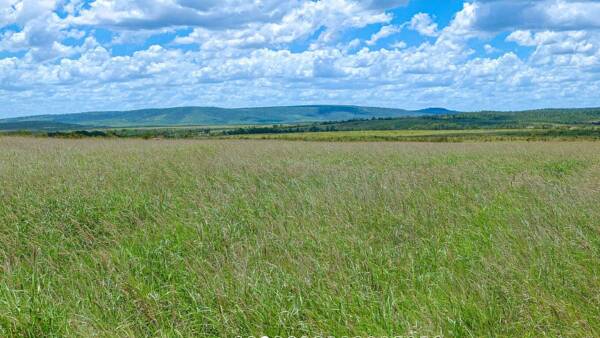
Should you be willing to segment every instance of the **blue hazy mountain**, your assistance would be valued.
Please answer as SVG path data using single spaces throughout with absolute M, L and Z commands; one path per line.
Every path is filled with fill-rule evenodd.
M 212 125 L 282 124 L 291 123 L 333 121 L 356 119 L 451 114 L 455 112 L 440 108 L 430 108 L 413 111 L 401 109 L 335 105 L 308 105 L 306 106 L 296 106 L 240 108 L 196 107 L 184 107 L 152 109 L 145 109 L 126 111 L 105 111 L 68 114 L 32 116 L 0 120 L 0 124 L 12 123 L 12 127 L 19 125 L 23 126 L 34 121 L 37 130 L 46 123 L 52 129 L 62 126 L 72 128 L 77 126 L 86 127 L 138 127 L 161 126 Z

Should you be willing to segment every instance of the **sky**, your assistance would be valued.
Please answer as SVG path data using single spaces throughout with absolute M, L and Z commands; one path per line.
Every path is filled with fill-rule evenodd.
M 0 0 L 0 118 L 30 115 L 180 106 L 245 107 L 310 104 L 346 104 L 414 109 L 440 107 L 465 111 L 600 106 L 600 1 L 584 0 L 263 0 Z

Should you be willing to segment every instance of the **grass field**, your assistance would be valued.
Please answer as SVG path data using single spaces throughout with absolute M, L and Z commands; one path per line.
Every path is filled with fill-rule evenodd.
M 600 336 L 600 142 L 336 143 L 241 140 L 163 141 L 124 139 L 87 139 L 75 140 L 5 137 L 0 142 L 0 336 L 130 336 L 343 335 L 514 336 Z

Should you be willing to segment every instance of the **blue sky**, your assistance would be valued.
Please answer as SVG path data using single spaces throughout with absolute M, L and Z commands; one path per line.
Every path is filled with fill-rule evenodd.
M 0 0 L 0 118 L 25 115 L 192 105 L 233 107 L 304 104 L 348 104 L 395 107 L 411 109 L 436 106 L 469 111 L 488 109 L 507 110 L 549 107 L 600 106 L 600 2 L 587 0 L 363 0 L 254 0 Z

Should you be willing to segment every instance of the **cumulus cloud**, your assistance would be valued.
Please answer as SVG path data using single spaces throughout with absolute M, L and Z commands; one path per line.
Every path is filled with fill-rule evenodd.
M 445 25 L 436 22 L 436 13 L 409 13 L 410 21 L 402 23 L 392 13 L 409 9 L 407 0 L 319 0 L 261 1 L 227 0 L 220 1 L 170 0 L 0 0 L 0 116 L 92 110 L 138 108 L 151 106 L 202 105 L 234 106 L 291 104 L 325 102 L 405 107 L 442 106 L 458 109 L 511 109 L 538 106 L 598 105 L 597 94 L 600 84 L 600 43 L 598 3 L 593 1 L 544 0 L 537 1 L 489 0 L 468 1 Z M 507 43 L 501 44 L 493 39 L 505 31 Z M 409 28 L 422 36 L 417 40 L 406 33 Z
M 27 51 L 27 56 L 35 60 L 40 61 L 60 57 L 70 56 L 74 53 L 74 49 L 61 43 L 63 39 L 74 37 L 78 34 L 76 30 L 70 29 L 58 16 L 54 11 L 58 5 L 58 0 L 2 0 L 6 3 L 1 4 L 5 9 L 0 12 L 0 22 L 4 22 L 5 25 L 12 25 L 12 27 L 4 31 L 0 36 L 0 51 L 7 51 L 12 52 Z
M 375 0 L 367 1 L 345 0 L 328 0 L 312 1 L 290 0 L 286 1 L 272 0 L 253 1 L 237 0 L 207 1 L 185 0 L 132 0 L 128 1 L 120 0 L 96 0 L 91 4 L 89 9 L 82 10 L 79 15 L 72 20 L 75 24 L 111 27 L 117 29 L 127 29 L 134 30 L 184 26 L 189 27 L 199 27 L 210 30 L 220 30 L 241 28 L 253 24 L 277 22 L 293 11 L 310 11 L 312 7 L 316 12 L 321 8 L 332 11 L 331 15 L 338 11 L 342 13 L 352 9 L 356 15 L 364 11 L 380 11 L 403 5 L 407 1 L 389 0 Z M 310 20 L 314 18 L 305 18 Z
M 487 54 L 491 54 L 495 53 L 499 51 L 500 50 L 496 48 L 489 44 L 485 44 L 484 47 L 484 49 Z
M 318 39 L 319 45 L 326 44 L 332 41 L 342 31 L 349 28 L 360 28 L 371 24 L 388 22 L 392 19 L 388 13 L 371 9 L 372 3 L 367 6 L 358 2 L 343 0 L 323 0 L 316 2 L 304 2 L 300 5 L 291 9 L 279 19 L 268 23 L 250 22 L 246 27 L 235 29 L 231 28 L 216 31 L 206 27 L 197 27 L 189 35 L 179 37 L 174 42 L 178 44 L 200 44 L 205 49 L 215 49 L 231 47 L 250 48 L 288 44 L 300 39 L 304 39 L 322 28 L 323 30 Z
M 402 41 L 396 41 L 389 46 L 396 49 L 402 49 L 407 47 L 407 46 L 406 42 Z
M 416 31 L 423 35 L 433 37 L 438 35 L 438 26 L 427 13 L 417 13 L 411 20 L 409 26 L 411 29 Z
M 487 31 L 497 31 L 523 29 L 548 30 L 569 30 L 596 29 L 600 28 L 600 2 L 587 0 L 520 0 L 516 1 L 504 0 L 481 0 L 476 3 L 476 20 L 472 23 L 475 29 Z
M 372 45 L 376 44 L 378 40 L 385 38 L 401 31 L 402 27 L 401 26 L 387 25 L 388 26 L 383 26 L 378 32 L 372 35 L 370 39 L 366 42 L 368 45 Z
M 199 26 L 219 29 L 239 27 L 250 22 L 266 22 L 275 19 L 300 3 L 296 0 L 286 1 L 267 0 L 259 2 L 252 2 L 236 0 L 216 1 L 194 1 L 166 0 L 162 1 L 154 0 L 147 1 L 143 0 L 95 0 L 88 8 L 81 10 L 77 17 L 72 18 L 72 23 L 80 25 L 89 25 L 127 30 L 152 29 L 181 26 Z

